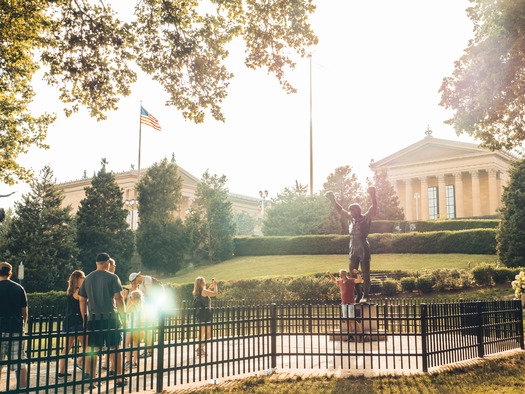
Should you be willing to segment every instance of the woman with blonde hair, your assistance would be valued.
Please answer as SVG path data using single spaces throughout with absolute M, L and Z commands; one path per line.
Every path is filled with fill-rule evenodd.
M 206 280 L 202 277 L 197 277 L 194 284 L 193 294 L 194 298 L 193 304 L 196 322 L 200 323 L 200 344 L 195 351 L 198 356 L 206 356 L 206 345 L 204 341 L 212 337 L 211 316 L 211 297 L 214 297 L 218 295 L 218 287 L 215 278 L 213 278 L 210 287 L 206 289 Z
M 66 313 L 62 327 L 62 333 L 66 334 L 66 342 L 62 354 L 66 356 L 66 357 L 60 359 L 58 377 L 60 378 L 71 375 L 67 370 L 66 363 L 69 352 L 73 347 L 75 340 L 84 348 L 83 321 L 80 309 L 78 291 L 85 278 L 84 272 L 80 270 L 76 270 L 71 273 L 68 282 L 68 287 L 66 291 Z M 81 369 L 76 360 L 74 365 Z M 71 335 L 72 332 L 76 335 Z
M 129 293 L 126 311 L 127 315 L 127 327 L 129 330 L 126 335 L 125 347 L 131 350 L 127 353 L 128 360 L 125 364 L 125 370 L 138 366 L 139 352 L 139 343 L 145 339 L 145 331 L 140 329 L 143 325 L 143 310 L 144 296 L 141 290 L 134 290 Z

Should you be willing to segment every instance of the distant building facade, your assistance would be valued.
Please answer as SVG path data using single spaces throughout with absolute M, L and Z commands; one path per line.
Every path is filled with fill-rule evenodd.
M 481 148 L 477 144 L 434 138 L 429 131 L 424 139 L 380 160 L 370 164 L 370 168 L 375 172 L 385 171 L 400 200 L 400 204 L 404 211 L 406 220 L 427 220 L 451 218 L 470 218 L 497 215 L 500 207 L 503 188 L 508 183 L 508 170 L 516 158 L 507 152 L 499 151 L 494 152 Z
M 137 212 L 138 196 L 135 188 L 138 180 L 138 170 L 132 170 L 115 173 L 115 178 L 117 183 L 121 188 L 123 192 L 124 207 L 128 210 L 128 216 L 127 220 L 131 229 L 136 229 L 138 224 L 138 216 Z M 70 205 L 73 209 L 73 214 L 77 211 L 80 205 L 81 200 L 85 199 L 85 188 L 91 185 L 92 178 L 84 178 L 82 179 L 56 184 L 57 188 L 63 192 L 65 197 L 62 204 L 65 207 Z M 195 193 L 200 180 L 179 166 L 178 167 L 179 173 L 182 179 L 182 199 L 179 210 L 176 213 L 184 222 L 187 211 L 195 199 Z M 260 201 L 256 198 L 235 194 L 229 194 L 232 205 L 232 209 L 234 213 L 244 212 L 257 219 L 260 218 Z

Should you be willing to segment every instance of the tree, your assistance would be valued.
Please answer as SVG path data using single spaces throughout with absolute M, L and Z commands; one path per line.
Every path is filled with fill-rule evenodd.
M 138 198 L 138 209 L 140 220 L 163 219 L 174 216 L 182 199 L 182 179 L 179 173 L 178 166 L 173 162 L 169 162 L 166 158 L 157 163 L 153 163 L 141 178 L 137 186 Z
M 254 235 L 255 227 L 257 223 L 257 219 L 253 216 L 245 212 L 239 212 L 234 214 L 234 218 L 236 229 L 236 235 L 245 236 Z
M 192 243 L 195 248 L 194 252 L 200 255 L 204 255 L 209 262 L 216 262 L 225 260 L 231 257 L 233 252 L 233 237 L 235 233 L 235 224 L 233 220 L 232 205 L 229 199 L 229 192 L 226 186 L 227 180 L 225 176 L 210 175 L 207 170 L 203 175 L 195 194 L 195 200 L 189 213 L 188 218 Z
M 500 261 L 508 267 L 520 267 L 525 266 L 525 195 L 523 191 L 525 187 L 525 158 L 515 162 L 511 168 L 509 174 L 510 177 L 508 185 L 504 188 L 504 192 L 502 197 L 501 220 L 496 232 L 497 252 Z
M 178 170 L 178 166 L 173 162 L 164 159 L 159 163 L 152 164 L 141 179 L 137 186 L 139 204 L 138 209 L 140 220 L 137 235 L 137 249 L 146 267 L 174 273 L 181 268 L 187 246 L 187 238 L 182 221 L 176 216 L 177 210 L 182 198 L 182 180 Z
M 393 187 L 388 180 L 386 171 L 378 171 L 374 173 L 373 180 L 367 179 L 368 186 L 375 186 L 378 204 L 378 211 L 375 217 L 376 220 L 404 220 L 404 213 L 400 205 L 399 199 Z
M 41 172 L 39 177 L 34 179 L 31 183 L 31 191 L 22 197 L 22 201 L 15 203 L 15 215 L 12 219 L 6 235 L 7 258 L 13 265 L 23 262 L 25 267 L 25 272 L 23 284 L 27 291 L 32 292 L 38 291 L 43 292 L 53 290 L 64 290 L 68 277 L 72 270 L 78 267 L 77 262 L 78 249 L 76 245 L 76 233 L 71 212 L 71 207 L 62 208 L 61 206 L 64 196 L 56 187 L 53 179 L 53 173 L 47 165 Z
M 106 0 L 49 1 L 37 0 L 3 2 L 0 6 L 1 70 L 0 125 L 3 132 L 0 136 L 0 144 L 3 148 L 3 159 L 0 165 L 0 180 L 9 184 L 19 178 L 26 181 L 32 174 L 16 162 L 18 155 L 32 145 L 42 146 L 49 125 L 55 118 L 51 115 L 33 116 L 29 106 L 33 98 L 33 78 L 40 65 L 45 66 L 44 81 L 58 88 L 68 116 L 85 106 L 93 117 L 103 120 L 107 111 L 116 110 L 120 97 L 130 95 L 132 84 L 137 80 L 136 65 L 160 84 L 170 96 L 167 103 L 179 109 L 186 118 L 197 122 L 203 122 L 206 110 L 217 120 L 225 120 L 220 107 L 227 94 L 227 89 L 233 75 L 226 67 L 230 42 L 243 38 L 246 52 L 245 64 L 251 68 L 265 68 L 277 77 L 284 90 L 291 93 L 295 90 L 286 79 L 284 71 L 295 66 L 293 56 L 307 57 L 307 48 L 318 43 L 308 20 L 315 8 L 311 0 L 299 0 L 265 3 L 238 0 L 226 1 L 204 1 L 146 0 L 135 2 L 121 2 Z M 133 15 L 125 21 L 120 20 L 112 4 L 126 15 Z
M 497 1 L 481 0 L 471 0 L 473 6 L 466 11 L 474 24 L 474 38 L 470 41 L 461 58 L 455 62 L 455 68 L 451 77 L 444 78 L 440 91 L 441 95 L 441 105 L 454 111 L 453 117 L 445 122 L 454 126 L 457 133 L 468 133 L 481 141 L 482 145 L 493 150 L 505 148 L 509 150 L 520 146 L 525 137 L 525 74 L 523 70 L 525 63 L 525 37 L 523 33 L 525 16 L 525 2 L 510 0 Z
M 347 165 L 345 166 L 337 167 L 334 172 L 329 175 L 326 181 L 323 185 L 322 195 L 329 191 L 333 191 L 338 202 L 346 209 L 351 203 L 360 203 L 363 199 L 363 191 L 356 174 L 352 172 L 352 168 Z M 331 209 L 329 221 L 333 227 L 332 233 L 348 234 L 348 221 L 343 218 Z
M 332 232 L 329 225 L 330 205 L 329 201 L 323 196 L 315 195 L 311 197 L 308 195 L 307 190 L 296 183 L 296 188 L 286 188 L 273 199 L 271 201 L 271 205 L 266 211 L 263 226 L 263 232 L 265 236 L 289 236 L 315 234 L 324 234 Z
M 123 193 L 116 181 L 113 173 L 107 172 L 106 167 L 107 162 L 103 158 L 101 170 L 93 176 L 91 185 L 85 188 L 85 198 L 81 201 L 76 215 L 77 225 L 77 242 L 80 249 L 79 259 L 86 274 L 95 268 L 95 258 L 99 252 L 106 252 L 117 261 L 117 274 L 125 275 L 129 272 L 134 245 L 133 235 L 127 224 L 126 219 L 128 212 L 123 206 Z

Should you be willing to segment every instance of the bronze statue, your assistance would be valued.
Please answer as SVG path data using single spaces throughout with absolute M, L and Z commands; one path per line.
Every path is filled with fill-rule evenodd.
M 369 245 L 367 237 L 370 231 L 371 222 L 377 211 L 377 204 L 376 191 L 375 187 L 369 187 L 368 192 L 370 196 L 372 205 L 366 213 L 362 215 L 360 205 L 356 203 L 351 204 L 347 211 L 336 201 L 334 193 L 329 190 L 325 195 L 331 202 L 333 206 L 342 217 L 348 219 L 350 239 L 349 246 L 349 272 L 353 272 L 361 266 L 362 273 L 364 284 L 363 295 L 358 294 L 358 302 L 363 303 L 367 303 L 371 284 L 370 277 L 370 264 L 371 258 Z

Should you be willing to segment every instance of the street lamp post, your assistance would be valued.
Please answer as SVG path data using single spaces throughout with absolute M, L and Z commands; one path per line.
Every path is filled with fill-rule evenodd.
M 265 213 L 265 200 L 268 195 L 268 191 L 266 190 L 262 191 L 259 191 L 259 194 L 262 199 L 261 213 L 262 219 L 264 219 Z
M 414 192 L 414 197 L 416 201 L 416 207 L 415 205 L 416 211 L 416 221 L 419 220 L 419 201 L 420 195 L 417 191 L 415 194 Z
M 135 208 L 138 204 L 138 201 L 134 199 L 128 199 L 130 200 L 125 200 L 125 204 L 128 208 L 129 207 L 131 215 L 130 222 L 130 228 L 132 231 L 135 230 L 135 226 L 134 217 Z

